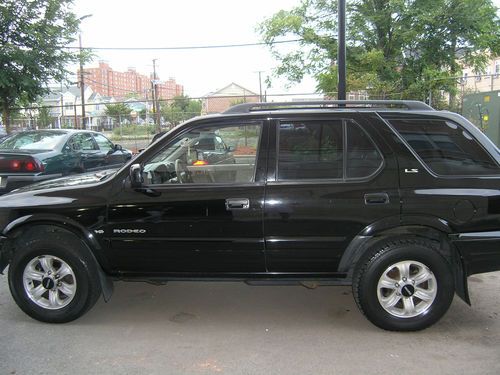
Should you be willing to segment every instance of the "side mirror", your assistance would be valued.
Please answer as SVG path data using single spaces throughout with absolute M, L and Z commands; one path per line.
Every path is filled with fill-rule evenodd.
M 142 174 L 142 168 L 140 164 L 133 164 L 130 168 L 131 187 L 135 189 L 141 187 L 144 182 L 144 180 Z
M 121 151 L 123 150 L 122 146 L 118 144 L 114 144 L 114 151 Z

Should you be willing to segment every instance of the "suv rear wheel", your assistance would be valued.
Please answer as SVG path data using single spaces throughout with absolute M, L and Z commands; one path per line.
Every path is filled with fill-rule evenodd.
M 59 323 L 69 322 L 81 316 L 94 305 L 101 293 L 96 265 L 87 248 L 74 234 L 59 228 L 50 226 L 36 226 L 18 238 L 14 255 L 9 267 L 9 285 L 12 296 L 20 308 L 31 317 L 44 322 Z
M 355 272 L 353 282 L 353 293 L 359 308 L 372 323 L 383 329 L 398 331 L 413 331 L 427 328 L 441 318 L 447 311 L 452 301 L 454 293 L 454 283 L 451 270 L 445 258 L 438 252 L 436 244 L 432 241 L 418 238 L 400 238 L 387 241 L 377 245 L 372 250 L 358 265 Z

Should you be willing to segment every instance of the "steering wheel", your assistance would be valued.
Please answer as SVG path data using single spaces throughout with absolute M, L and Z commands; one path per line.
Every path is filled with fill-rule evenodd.
M 178 182 L 180 183 L 184 183 L 188 182 L 188 176 L 189 172 L 187 168 L 187 164 L 180 159 L 176 159 L 175 162 L 174 167 L 175 165 L 175 170 Z

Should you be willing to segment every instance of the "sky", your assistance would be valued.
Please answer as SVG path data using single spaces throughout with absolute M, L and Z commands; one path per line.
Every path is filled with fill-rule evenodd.
M 78 16 L 91 15 L 82 21 L 81 27 L 83 47 L 166 47 L 222 45 L 262 42 L 256 29 L 258 24 L 281 9 L 288 10 L 299 4 L 301 0 L 211 0 L 207 1 L 185 0 L 143 0 L 132 2 L 120 0 L 74 0 L 73 10 Z M 308 77 L 300 84 L 293 85 L 287 89 L 285 79 L 272 78 L 272 87 L 265 88 L 264 80 L 278 63 L 271 55 L 267 46 L 253 46 L 221 49 L 202 49 L 186 51 L 152 51 L 120 51 L 98 50 L 96 59 L 85 67 L 97 67 L 99 59 L 107 61 L 114 70 L 123 71 L 132 66 L 140 73 L 148 75 L 153 71 L 152 59 L 157 59 L 157 72 L 160 78 L 165 80 L 171 77 L 184 86 L 185 94 L 194 97 L 199 97 L 222 88 L 233 82 L 259 94 L 259 76 L 257 72 L 261 71 L 263 91 L 267 89 L 267 95 L 287 93 L 314 93 L 316 84 L 312 78 Z M 500 0 L 493 0 L 495 6 L 500 7 Z M 287 48 L 293 48 L 297 45 L 291 44 Z
M 180 1 L 164 0 L 143 0 L 135 2 L 112 0 L 75 0 L 73 10 L 78 16 L 91 15 L 81 22 L 82 43 L 84 47 L 165 47 L 223 45 L 261 42 L 260 36 L 255 30 L 258 24 L 281 9 L 290 9 L 299 4 L 299 0 L 216 0 L 206 1 L 184 0 Z M 268 94 L 295 93 L 311 93 L 315 91 L 315 81 L 308 76 L 303 83 L 287 88 L 285 80 L 272 79 L 272 87 L 266 88 L 264 81 L 278 63 L 271 55 L 267 46 L 253 46 L 221 49 L 210 49 L 183 51 L 129 51 L 93 51 L 99 56 L 85 67 L 97 67 L 99 60 L 107 61 L 114 70 L 123 71 L 132 66 L 140 73 L 148 75 L 154 70 L 152 60 L 156 58 L 157 72 L 160 78 L 165 80 L 171 77 L 184 86 L 185 94 L 194 97 L 199 97 L 222 88 L 233 82 L 259 94 L 259 74 L 256 72 L 261 71 L 263 93 L 266 89 Z

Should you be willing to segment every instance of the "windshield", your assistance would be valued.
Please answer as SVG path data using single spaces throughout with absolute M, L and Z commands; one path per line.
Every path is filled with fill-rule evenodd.
M 53 150 L 60 141 L 66 136 L 66 132 L 38 131 L 36 132 L 25 132 L 14 135 L 7 138 L 0 143 L 0 149 L 5 150 Z

